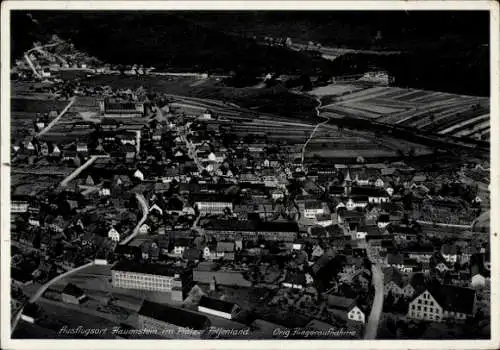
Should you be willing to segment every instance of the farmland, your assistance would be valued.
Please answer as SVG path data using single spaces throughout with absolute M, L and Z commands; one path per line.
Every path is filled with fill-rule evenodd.
M 490 136 L 489 113 L 489 98 L 469 96 L 429 91 L 391 87 L 368 87 L 355 91 L 350 86 L 348 91 L 353 91 L 331 99 L 329 104 L 323 105 L 321 109 L 325 116 L 336 117 L 351 117 L 371 120 L 381 123 L 405 127 L 414 128 L 421 131 L 454 137 L 462 137 L 488 141 Z

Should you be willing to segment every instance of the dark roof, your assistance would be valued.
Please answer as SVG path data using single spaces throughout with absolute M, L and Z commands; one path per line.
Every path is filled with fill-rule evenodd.
M 144 264 L 138 264 L 133 262 L 125 261 L 121 261 L 116 264 L 112 269 L 113 270 L 148 274 L 157 275 L 169 276 L 173 277 L 176 274 L 182 274 L 186 272 L 185 268 L 179 267 L 170 266 L 159 264 L 146 263 Z
M 218 299 L 212 298 L 206 296 L 202 296 L 199 303 L 199 306 L 227 313 L 231 313 L 235 305 L 234 303 L 229 302 Z
M 70 295 L 78 298 L 84 295 L 84 291 L 75 285 L 70 283 L 66 285 L 63 291 L 63 294 Z
M 355 301 L 354 299 L 346 298 L 341 296 L 333 295 L 329 295 L 328 298 L 328 307 L 332 309 L 342 310 L 344 311 L 348 311 L 355 305 Z
M 473 312 L 475 297 L 475 291 L 472 289 L 460 287 L 449 285 L 441 285 L 430 289 L 429 291 L 431 294 L 443 309 L 443 310 L 456 312 L 468 314 L 472 314 Z
M 373 196 L 388 197 L 387 193 L 383 190 L 377 188 L 363 187 L 353 187 L 351 190 L 351 195 L 356 196 L 370 196 L 375 197 Z
M 263 222 L 259 222 L 257 226 L 257 230 L 259 231 L 284 232 L 298 232 L 299 230 L 298 224 L 295 222 L 269 222 L 265 221 Z
M 228 220 L 219 220 L 215 219 L 209 221 L 202 225 L 203 229 L 218 230 L 222 230 L 245 231 L 256 231 L 257 226 L 255 221 L 247 220 L 236 220 L 232 219 Z
M 138 314 L 156 319 L 167 323 L 186 328 L 189 327 L 198 330 L 202 330 L 208 327 L 210 323 L 209 319 L 206 316 L 186 310 L 156 303 L 145 300 L 142 305 L 138 313 Z
M 229 196 L 224 195 L 217 193 L 196 193 L 192 194 L 192 200 L 195 202 L 228 202 L 232 203 L 233 199 Z
M 404 262 L 404 256 L 401 254 L 397 254 L 389 253 L 388 256 L 388 264 L 392 265 L 393 264 L 403 264 Z

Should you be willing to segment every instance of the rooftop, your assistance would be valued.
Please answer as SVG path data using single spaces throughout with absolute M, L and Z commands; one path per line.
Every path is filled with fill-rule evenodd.
M 153 318 L 167 323 L 186 328 L 191 328 L 197 330 L 203 330 L 207 328 L 210 323 L 209 319 L 206 316 L 183 309 L 178 308 L 156 303 L 145 300 L 142 305 L 138 313 L 140 315 Z

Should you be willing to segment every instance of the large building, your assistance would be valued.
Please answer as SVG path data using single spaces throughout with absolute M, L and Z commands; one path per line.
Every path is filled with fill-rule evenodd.
M 99 101 L 100 114 L 105 117 L 123 118 L 132 117 L 140 117 L 144 116 L 145 111 L 143 102 L 131 101 L 132 102 L 126 101 L 114 100 L 106 98 Z
M 448 285 L 443 285 L 436 287 L 427 289 L 421 293 L 410 302 L 407 317 L 414 319 L 438 322 L 448 321 L 459 322 L 463 322 L 467 318 L 474 315 L 475 311 L 476 292 L 472 289 Z
M 145 264 L 139 264 L 128 261 L 124 261 L 116 264 L 112 269 L 112 286 L 120 288 L 145 290 L 150 291 L 171 292 L 173 301 L 182 301 L 186 293 L 191 286 L 192 276 L 192 271 L 186 268 L 147 263 Z
M 232 200 L 228 197 L 222 195 L 216 194 L 210 194 L 201 193 L 193 195 L 193 199 L 194 205 L 201 214 L 223 214 L 226 209 L 233 210 L 233 204 Z
M 210 321 L 206 316 L 183 309 L 156 303 L 145 300 L 142 305 L 138 313 L 138 329 L 144 329 L 157 330 L 158 335 L 174 339 L 182 338 L 189 339 L 199 339 L 210 326 Z
M 206 233 L 216 238 L 218 241 L 223 240 L 234 240 L 236 236 L 241 236 L 243 240 L 257 241 L 259 237 L 266 240 L 275 241 L 280 241 L 293 242 L 297 237 L 299 230 L 298 224 L 295 222 L 279 222 L 275 221 L 271 222 L 262 221 L 240 220 L 212 220 L 202 226 Z

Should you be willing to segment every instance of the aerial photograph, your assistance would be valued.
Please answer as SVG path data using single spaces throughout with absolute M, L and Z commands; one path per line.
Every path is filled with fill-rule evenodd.
M 139 10 L 14 10 L 10 12 L 10 335 L 12 339 L 69 339 L 396 340 L 491 340 L 490 266 L 490 10 L 389 11 Z

